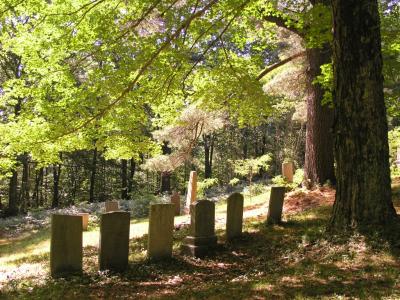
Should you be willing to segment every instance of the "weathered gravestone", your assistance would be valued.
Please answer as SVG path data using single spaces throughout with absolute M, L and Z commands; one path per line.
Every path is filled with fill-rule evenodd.
M 105 204 L 105 210 L 106 214 L 108 212 L 119 211 L 119 202 L 117 201 L 106 201 Z
M 271 188 L 267 218 L 267 223 L 271 224 L 276 223 L 280 223 L 282 218 L 283 203 L 284 199 L 285 191 L 285 187 L 281 186 L 273 186 Z
M 196 201 L 197 193 L 197 175 L 196 171 L 191 171 L 190 174 L 190 179 L 189 179 L 187 195 L 186 200 L 186 208 L 190 208 L 190 205 Z
M 175 204 L 154 204 L 150 206 L 150 215 L 148 237 L 148 247 L 147 254 L 150 259 L 157 259 L 170 258 L 172 254 L 174 222 Z
M 127 268 L 128 264 L 129 246 L 130 213 L 119 211 L 117 212 L 111 212 L 102 214 L 100 220 L 100 230 L 99 253 L 99 266 L 100 270 L 122 271 Z
M 226 230 L 226 234 L 227 240 L 231 240 L 238 237 L 242 234 L 243 214 L 243 210 L 244 200 L 243 195 L 239 193 L 234 193 L 228 197 L 227 202 L 227 211 Z
M 51 217 L 51 234 L 50 257 L 50 268 L 52 277 L 57 277 L 70 274 L 82 273 L 82 216 L 72 215 L 53 214 Z
M 89 213 L 79 213 L 76 215 L 81 216 L 82 216 L 82 229 L 83 231 L 87 231 L 88 229 L 88 223 L 89 217 Z
M 287 162 L 282 164 L 282 175 L 287 182 L 292 183 L 293 181 L 293 162 Z
M 183 253 L 197 257 L 201 258 L 208 254 L 212 252 L 217 245 L 217 238 L 215 234 L 215 205 L 212 201 L 206 200 L 202 200 L 194 203 L 190 206 L 191 221 L 189 235 L 185 239 L 182 248 Z
M 180 214 L 180 196 L 179 192 L 174 191 L 171 197 L 171 203 L 174 204 L 174 211 L 175 216 L 179 216 Z

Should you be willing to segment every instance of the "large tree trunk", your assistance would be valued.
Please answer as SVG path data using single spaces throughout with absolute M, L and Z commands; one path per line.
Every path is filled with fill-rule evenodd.
M 18 214 L 18 174 L 16 170 L 12 170 L 12 174 L 9 181 L 9 185 L 8 204 L 8 208 L 7 213 L 9 216 L 13 216 Z
M 333 109 L 328 106 L 321 103 L 324 95 L 324 89 L 318 84 L 313 83 L 316 77 L 321 74 L 321 65 L 331 62 L 331 50 L 329 44 L 322 48 L 308 49 L 306 51 L 308 65 L 307 74 L 307 88 L 308 92 L 307 101 L 307 116 L 306 139 L 305 164 L 305 178 L 308 187 L 317 184 L 323 184 L 329 180 L 331 183 L 335 183 L 334 164 L 332 127 L 333 123 Z
M 91 168 L 90 184 L 89 189 L 89 202 L 91 203 L 95 202 L 95 184 L 96 180 L 97 164 L 97 148 L 94 148 L 93 150 L 93 154 Z
M 386 112 L 383 94 L 383 84 L 380 27 L 377 0 L 333 0 L 334 30 L 334 111 L 335 155 L 337 166 L 337 190 L 331 223 L 331 227 L 336 229 L 360 227 L 364 225 L 385 225 L 391 223 L 395 218 L 396 214 L 391 199 L 391 195 Z
M 126 159 L 122 159 L 121 162 L 121 199 L 127 200 L 128 198 L 128 171 L 128 163 Z

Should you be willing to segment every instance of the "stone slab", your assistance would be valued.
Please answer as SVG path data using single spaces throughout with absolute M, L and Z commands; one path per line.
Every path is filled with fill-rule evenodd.
M 242 194 L 238 193 L 234 193 L 228 197 L 227 202 L 227 209 L 226 230 L 226 234 L 227 240 L 231 240 L 238 237 L 242 235 L 243 218 L 243 214 L 244 198 Z
M 169 258 L 172 256 L 173 238 L 175 208 L 175 204 L 154 204 L 150 206 L 150 217 L 149 221 L 148 242 L 148 247 L 147 254 L 150 259 L 160 259 Z
M 87 231 L 88 229 L 89 213 L 79 213 L 76 215 L 82 216 L 82 229 L 83 231 Z
M 210 254 L 214 251 L 217 245 L 217 238 L 215 234 L 215 205 L 212 201 L 206 200 L 200 200 L 202 201 L 197 201 L 190 206 L 191 221 L 189 235 L 185 239 L 181 249 L 183 253 L 200 258 Z
M 267 218 L 267 223 L 273 224 L 274 223 L 280 223 L 282 218 L 282 214 L 283 206 L 285 191 L 285 187 L 281 186 L 273 186 L 271 188 Z
M 82 273 L 82 217 L 77 215 L 73 215 L 53 214 L 51 217 L 51 231 L 50 254 L 50 269 L 52 277 L 60 277 L 65 275 Z
M 106 201 L 105 204 L 105 212 L 108 212 L 119 211 L 119 201 L 118 201 L 112 200 L 114 201 Z
M 172 196 L 171 197 L 171 203 L 174 204 L 174 212 L 175 216 L 179 216 L 180 214 L 180 205 L 181 205 L 180 201 L 181 201 L 179 192 L 173 192 Z
M 186 207 L 189 208 L 192 203 L 194 203 L 197 199 L 197 172 L 195 171 L 191 171 L 190 174 L 190 179 L 189 179 L 187 195 L 186 200 Z
M 293 162 L 287 162 L 282 164 L 282 175 L 286 180 L 287 182 L 291 183 L 293 182 L 294 170 Z
M 118 212 L 110 212 L 102 214 L 100 220 L 100 229 L 99 252 L 99 266 L 100 270 L 123 271 L 128 267 L 129 243 L 130 217 L 130 213 L 128 212 L 116 211 Z

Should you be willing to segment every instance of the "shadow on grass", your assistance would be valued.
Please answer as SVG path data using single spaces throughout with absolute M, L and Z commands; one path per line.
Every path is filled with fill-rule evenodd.
M 23 237 L 15 240 L 11 239 L 9 243 L 0 245 L 0 256 L 5 256 L 14 254 L 20 252 L 27 252 L 29 248 L 46 240 L 50 239 L 50 228 L 48 227 L 32 233 L 30 233 Z
M 36 299 L 47 298 L 111 298 L 122 297 L 138 299 L 153 298 L 180 299 L 258 299 L 281 299 L 335 297 L 365 298 L 400 297 L 400 265 L 398 257 L 391 257 L 384 247 L 369 249 L 369 237 L 356 237 L 351 241 L 346 237 L 327 238 L 325 228 L 332 207 L 321 207 L 290 217 L 287 222 L 277 225 L 266 225 L 262 220 L 254 218 L 245 223 L 246 233 L 232 243 L 221 246 L 215 255 L 201 260 L 182 255 L 175 249 L 173 259 L 157 262 L 146 260 L 145 255 L 147 236 L 130 240 L 131 255 L 129 269 L 123 273 L 98 272 L 95 266 L 97 254 L 96 248 L 85 248 L 85 260 L 93 261 L 93 268 L 89 268 L 83 276 L 54 280 L 47 277 L 42 284 L 28 283 L 33 289 L 21 288 L 6 293 L 11 298 L 21 298 L 28 297 Z M 174 233 L 175 248 L 181 243 L 187 232 L 185 228 Z M 218 231 L 219 237 L 224 232 Z

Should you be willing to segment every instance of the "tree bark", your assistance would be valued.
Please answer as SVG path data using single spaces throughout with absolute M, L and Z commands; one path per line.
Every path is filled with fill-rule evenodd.
M 161 183 L 160 192 L 162 193 L 171 191 L 171 172 L 167 171 L 168 172 L 162 172 L 161 175 Z M 162 149 L 162 153 L 166 155 L 171 154 L 171 148 L 168 147 L 168 143 L 166 142 L 164 142 Z
M 366 225 L 389 225 L 395 218 L 396 214 L 391 199 L 390 173 L 389 169 L 388 130 L 383 92 L 383 84 L 380 27 L 377 0 L 332 0 L 334 23 L 334 126 L 335 140 L 334 147 L 337 166 L 337 192 L 330 225 L 332 229 L 362 228 Z
M 127 167 L 128 163 L 126 159 L 122 159 L 121 162 L 121 199 L 127 200 L 129 198 L 128 195 L 128 177 L 127 173 L 128 169 Z
M 334 164 L 332 127 L 333 123 L 333 109 L 326 105 L 322 105 L 324 93 L 324 89 L 318 84 L 313 83 L 316 77 L 321 74 L 321 66 L 331 62 L 331 50 L 330 45 L 326 45 L 322 48 L 307 49 L 306 52 L 308 67 L 306 76 L 307 80 L 307 114 L 306 137 L 305 166 L 304 165 L 305 180 L 308 187 L 318 184 L 322 185 L 329 180 L 333 184 L 335 183 Z
M 32 197 L 32 201 L 35 205 L 36 208 L 40 206 L 41 204 L 41 199 L 40 193 L 41 195 L 40 189 L 41 191 L 41 186 L 43 183 L 43 177 L 44 173 L 43 168 L 38 169 L 40 170 L 36 170 L 35 179 L 35 185 Z
M 18 160 L 22 163 L 22 179 L 20 193 L 19 198 L 19 202 L 22 209 L 21 210 L 25 213 L 27 209 L 28 206 L 30 205 L 29 200 L 30 199 L 29 194 L 29 158 L 28 154 L 24 153 Z
M 95 184 L 96 180 L 97 164 L 97 149 L 96 146 L 93 150 L 92 162 L 91 167 L 90 185 L 89 188 L 89 202 L 91 203 L 95 202 Z

